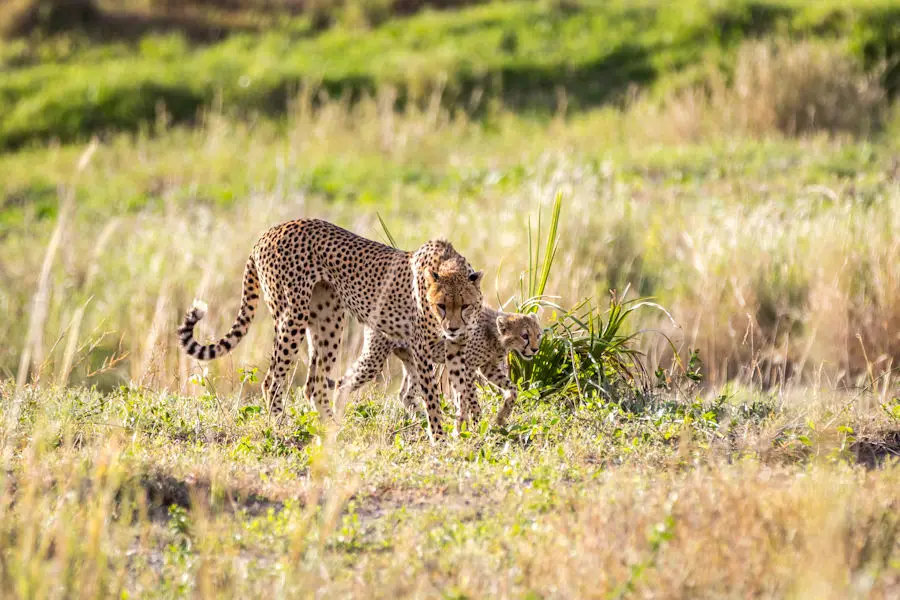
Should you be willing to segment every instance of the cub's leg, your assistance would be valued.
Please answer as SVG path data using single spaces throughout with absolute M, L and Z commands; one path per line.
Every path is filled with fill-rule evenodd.
M 382 370 L 389 354 L 395 347 L 396 343 L 389 338 L 367 327 L 364 334 L 364 343 L 361 355 L 356 360 L 345 376 L 341 378 L 339 385 L 342 388 L 349 388 L 349 392 L 355 392 L 367 383 L 375 379 Z
M 419 385 L 415 378 L 416 371 L 411 353 L 406 347 L 399 346 L 394 349 L 394 353 L 402 362 L 404 371 L 404 375 L 400 392 L 400 398 L 406 408 L 413 412 L 417 410 L 416 397 L 419 389 Z M 443 341 L 439 341 L 432 345 L 431 354 L 435 365 L 446 363 L 446 355 L 445 346 Z M 455 396 L 452 401 L 457 402 Z
M 509 369 L 508 362 L 504 360 L 503 362 L 482 369 L 483 374 L 487 380 L 496 385 L 502 390 L 504 401 L 496 417 L 496 424 L 503 425 L 508 417 L 517 399 L 517 389 L 509 377 Z

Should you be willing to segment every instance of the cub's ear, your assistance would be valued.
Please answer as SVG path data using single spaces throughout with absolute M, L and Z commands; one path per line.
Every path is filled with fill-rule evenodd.
M 478 271 L 469 275 L 469 281 L 477 285 L 479 285 L 483 277 L 483 271 Z
M 435 283 L 439 281 L 440 277 L 437 271 L 432 270 L 428 272 L 428 279 L 429 279 L 431 283 Z
M 507 316 L 502 314 L 497 317 L 496 321 L 496 325 L 499 333 L 502 335 L 506 333 L 508 329 L 509 325 L 509 320 Z

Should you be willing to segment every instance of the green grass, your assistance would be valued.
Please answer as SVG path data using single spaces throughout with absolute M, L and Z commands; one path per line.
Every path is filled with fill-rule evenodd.
M 623 100 L 630 85 L 667 89 L 700 79 L 709 63 L 728 67 L 740 42 L 763 35 L 826 39 L 849 48 L 850 52 L 870 69 L 885 59 L 892 61 L 884 79 L 890 91 L 897 85 L 894 56 L 900 46 L 900 11 L 891 2 L 809 3 L 787 1 L 715 3 L 697 0 L 670 7 L 667 3 L 622 1 L 595 3 L 509 2 L 391 20 L 367 31 L 340 26 L 314 35 L 302 25 L 279 27 L 262 34 L 238 34 L 209 45 L 192 45 L 177 34 L 97 45 L 78 39 L 4 43 L 0 55 L 6 67 L 0 86 L 0 145 L 9 149 L 52 137 L 67 141 L 115 130 L 151 129 L 162 117 L 176 122 L 195 122 L 203 109 L 219 102 L 235 113 L 279 116 L 289 112 L 296 92 L 307 84 L 334 97 L 357 98 L 392 86 L 398 91 L 393 103 L 426 102 L 437 90 L 446 106 L 483 112 L 493 99 L 528 112 L 552 114 L 559 109 L 562 89 L 568 111 Z M 485 90 L 474 108 L 471 102 L 475 90 Z
M 863 581 L 868 594 L 890 596 L 897 592 L 900 544 L 895 491 L 900 475 L 896 462 L 868 471 L 856 462 L 890 453 L 883 434 L 892 417 L 859 407 L 869 396 L 818 395 L 778 397 L 735 389 L 719 398 L 659 404 L 654 410 L 633 412 L 601 399 L 572 408 L 528 400 L 514 412 L 511 427 L 471 434 L 435 448 L 428 445 L 419 422 L 409 423 L 398 403 L 368 394 L 349 411 L 336 437 L 301 408 L 286 421 L 274 422 L 265 412 L 247 410 L 240 398 L 209 393 L 196 398 L 127 388 L 108 394 L 79 390 L 28 389 L 20 396 L 5 386 L 0 394 L 6 467 L 0 476 L 1 590 L 8 596 L 151 597 L 245 597 L 254 593 L 356 597 L 617 597 L 623 595 L 784 595 L 832 597 L 851 596 Z M 485 397 L 489 411 L 497 406 L 497 398 Z

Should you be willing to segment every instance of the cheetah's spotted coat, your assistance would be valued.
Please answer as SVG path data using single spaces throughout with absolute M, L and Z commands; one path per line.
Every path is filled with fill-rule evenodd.
M 288 375 L 298 355 L 303 339 L 306 335 L 311 356 L 305 393 L 323 416 L 332 417 L 327 390 L 335 387 L 335 372 L 345 310 L 374 331 L 409 347 L 412 378 L 425 398 L 431 435 L 439 439 L 443 434 L 439 419 L 438 386 L 434 375 L 433 354 L 444 338 L 463 344 L 465 334 L 482 301 L 480 288 L 481 272 L 474 272 L 465 259 L 446 240 L 430 241 L 411 254 L 356 235 L 330 223 L 315 219 L 303 219 L 280 224 L 265 232 L 253 248 L 244 271 L 241 306 L 229 333 L 213 344 L 202 345 L 194 340 L 193 328 L 206 312 L 200 305 L 187 312 L 178 334 L 186 353 L 200 360 L 212 360 L 232 350 L 246 333 L 263 296 L 275 322 L 275 337 L 269 368 L 263 383 L 263 392 L 273 412 L 280 412 Z

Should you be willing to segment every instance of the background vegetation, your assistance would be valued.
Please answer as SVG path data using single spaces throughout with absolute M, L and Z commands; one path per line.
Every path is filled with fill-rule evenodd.
M 489 2 L 195 0 L 190 2 L 18 0 L 0 6 L 0 453 L 0 594 L 13 597 L 246 597 L 251 594 L 467 598 L 778 597 L 896 597 L 900 588 L 900 464 L 900 303 L 900 121 L 896 101 L 900 11 L 888 1 Z M 535 363 L 513 365 L 521 397 L 505 428 L 484 423 L 435 448 L 426 441 L 421 417 L 406 414 L 396 401 L 396 364 L 379 383 L 350 400 L 337 427 L 321 424 L 297 389 L 289 417 L 277 422 L 260 403 L 259 382 L 266 365 L 272 323 L 262 314 L 233 355 L 206 366 L 185 359 L 172 333 L 194 296 L 210 301 L 200 337 L 222 333 L 237 310 L 241 269 L 255 237 L 273 223 L 316 215 L 378 240 L 387 226 L 400 248 L 445 235 L 486 275 L 484 287 L 492 305 L 538 312 L 548 334 Z M 340 356 L 346 367 L 359 350 L 360 330 L 352 324 Z M 500 406 L 498 393 L 480 393 L 489 420 Z
M 499 2 L 460 11 L 431 12 L 403 19 L 386 19 L 394 7 L 390 2 L 327 3 L 330 27 L 322 28 L 308 14 L 316 2 L 300 16 L 230 28 L 213 18 L 192 17 L 196 27 L 210 27 L 219 34 L 203 37 L 183 18 L 170 14 L 178 3 L 152 2 L 129 11 L 129 3 L 97 4 L 92 12 L 81 7 L 76 29 L 33 44 L 39 33 L 4 45 L 0 62 L 7 69 L 0 86 L 0 144 L 10 147 L 53 138 L 69 141 L 112 130 L 136 130 L 158 120 L 163 111 L 172 122 L 190 122 L 215 102 L 233 114 L 283 116 L 301 86 L 314 86 L 315 92 L 354 100 L 390 86 L 396 91 L 391 103 L 427 102 L 436 90 L 445 106 L 476 112 L 494 99 L 517 109 L 549 113 L 623 102 L 634 85 L 663 91 L 697 81 L 710 66 L 728 71 L 742 42 L 769 35 L 827 41 L 830 46 L 842 46 L 866 70 L 883 68 L 882 84 L 891 93 L 900 82 L 895 56 L 900 52 L 900 10 L 894 2 L 717 2 L 616 2 Z M 38 22 L 57 29 L 49 1 L 19 3 L 35 7 Z M 15 2 L 3 11 L 10 31 L 17 20 Z M 190 16 L 195 3 L 188 2 L 177 14 Z M 384 11 L 384 20 L 368 16 L 372 11 Z

